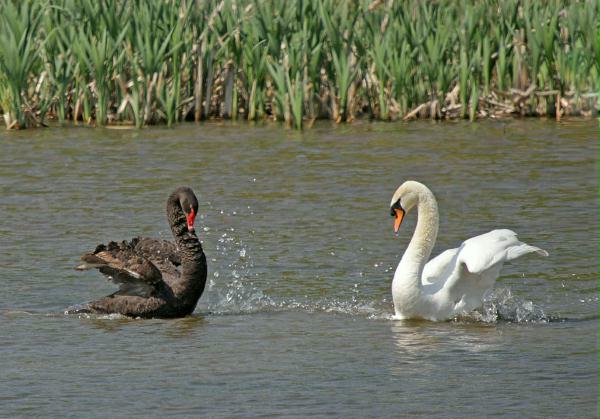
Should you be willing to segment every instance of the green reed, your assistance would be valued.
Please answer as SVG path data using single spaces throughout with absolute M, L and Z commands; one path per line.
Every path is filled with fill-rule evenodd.
M 201 2 L 190 0 L 52 0 L 0 0 L 0 109 L 9 128 L 22 128 L 44 124 L 44 118 L 98 125 L 120 123 L 137 125 L 162 124 L 173 125 L 180 121 L 214 118 L 275 119 L 300 130 L 321 117 L 341 123 L 366 114 L 375 119 L 394 120 L 409 116 L 412 110 L 420 110 L 419 116 L 475 118 L 493 111 L 485 108 L 501 101 L 510 109 L 515 91 L 529 91 L 529 97 L 515 103 L 512 112 L 531 114 L 556 112 L 556 97 L 568 98 L 575 113 L 584 98 L 592 98 L 596 113 L 599 84 L 598 3 L 594 1 L 472 0 L 425 2 L 418 0 L 391 2 L 376 0 L 339 1 L 335 0 L 210 0 Z
M 12 2 L 8 2 L 2 5 L 2 14 L 0 14 L 0 72 L 2 76 L 2 102 L 8 104 L 8 109 L 2 108 L 7 115 L 6 122 L 9 128 L 15 123 L 24 128 L 27 124 L 26 119 L 28 110 L 30 106 L 24 93 L 30 93 L 28 84 L 32 76 L 38 79 L 41 72 L 39 64 L 40 58 L 37 52 L 38 41 L 36 37 L 42 15 L 40 5 L 35 3 L 31 5 L 27 2 L 16 4 Z

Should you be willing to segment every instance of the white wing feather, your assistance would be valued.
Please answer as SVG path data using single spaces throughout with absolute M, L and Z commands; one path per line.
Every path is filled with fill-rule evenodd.
M 535 252 L 544 256 L 549 256 L 546 251 L 519 241 L 515 232 L 507 229 L 498 229 L 469 239 L 463 242 L 457 252 L 451 272 L 446 277 L 443 288 L 452 295 L 457 291 L 474 286 L 478 289 L 486 289 L 492 286 L 497 277 L 504 262 L 510 261 L 526 254 Z M 468 282 L 468 287 L 463 286 L 462 282 Z M 450 271 L 447 266 L 446 272 Z
M 441 279 L 448 277 L 454 269 L 455 263 L 455 258 L 460 248 L 454 248 L 452 249 L 448 249 L 429 261 L 425 266 L 422 275 L 422 285 L 428 285 L 437 282 Z

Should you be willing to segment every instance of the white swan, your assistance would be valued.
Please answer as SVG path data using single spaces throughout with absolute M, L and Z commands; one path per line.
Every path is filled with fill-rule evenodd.
M 544 256 L 549 256 L 545 250 L 520 242 L 513 231 L 505 229 L 491 231 L 464 241 L 459 248 L 449 249 L 427 262 L 437 238 L 439 219 L 437 202 L 431 190 L 421 183 L 414 181 L 406 181 L 396 190 L 391 201 L 391 215 L 395 217 L 394 230 L 397 232 L 405 214 L 416 206 L 418 211 L 418 219 L 414 234 L 395 272 L 392 285 L 392 293 L 396 319 L 420 318 L 435 321 L 446 320 L 461 314 L 466 314 L 482 306 L 484 293 L 493 287 L 504 263 L 529 253 L 535 252 Z

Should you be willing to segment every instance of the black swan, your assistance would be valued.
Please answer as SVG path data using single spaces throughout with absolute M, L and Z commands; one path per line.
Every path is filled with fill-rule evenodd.
M 165 318 L 182 317 L 192 313 L 205 287 L 207 272 L 206 258 L 193 226 L 198 207 L 198 201 L 193 191 L 187 187 L 179 187 L 167 199 L 167 218 L 176 242 L 150 238 L 135 238 L 128 242 L 101 244 L 93 251 L 80 256 L 84 263 L 75 269 L 86 270 L 96 268 L 110 280 L 119 285 L 119 291 L 88 304 L 71 312 L 82 313 L 116 313 L 131 317 L 154 318 Z

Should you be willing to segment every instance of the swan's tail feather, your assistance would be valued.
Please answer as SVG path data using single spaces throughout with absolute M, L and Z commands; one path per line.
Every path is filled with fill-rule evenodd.
M 536 253 L 542 256 L 549 256 L 549 254 L 546 250 L 533 246 L 529 245 L 525 243 L 521 243 L 518 245 L 514 246 L 507 249 L 507 261 L 510 261 L 520 257 L 526 254 L 532 253 Z

